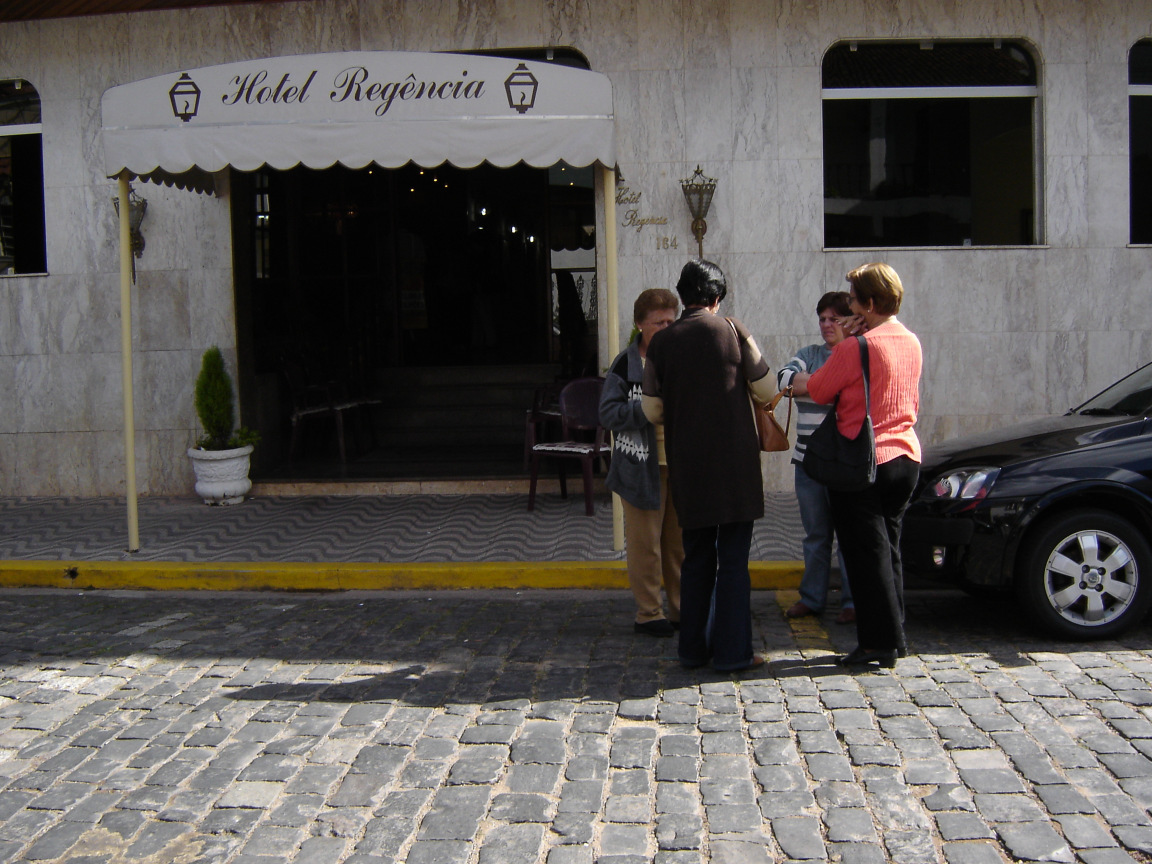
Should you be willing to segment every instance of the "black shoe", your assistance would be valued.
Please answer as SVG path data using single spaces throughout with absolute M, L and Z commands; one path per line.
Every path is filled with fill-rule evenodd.
M 847 655 L 842 656 L 837 659 L 837 663 L 844 666 L 863 665 L 876 663 L 883 668 L 893 668 L 896 664 L 898 649 L 884 649 L 867 651 L 858 647 Z
M 666 619 L 663 618 L 641 623 L 639 622 L 634 623 L 634 631 L 641 634 L 658 637 L 671 637 L 675 632 L 673 625 Z

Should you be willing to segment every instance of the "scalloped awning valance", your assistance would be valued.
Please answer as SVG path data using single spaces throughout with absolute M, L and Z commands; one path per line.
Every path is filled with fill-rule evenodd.
M 503 168 L 522 162 L 539 168 L 557 164 L 614 166 L 616 160 L 611 84 L 604 74 L 541 61 L 456 53 L 350 52 L 277 57 L 178 71 L 111 88 L 102 97 L 102 132 L 107 176 L 130 175 L 201 189 L 212 174 L 228 167 L 251 171 L 265 166 L 282 170 L 301 165 L 319 170 L 333 165 L 398 167 L 413 162 L 429 168 L 446 162 L 465 169 L 486 162 Z

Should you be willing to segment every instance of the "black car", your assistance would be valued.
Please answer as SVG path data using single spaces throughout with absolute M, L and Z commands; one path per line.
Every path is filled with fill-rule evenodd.
M 1010 589 L 1035 621 L 1061 638 L 1092 639 L 1110 637 L 1141 620 L 1152 602 L 1152 364 L 1148 363 L 1065 415 L 953 440 L 925 449 L 918 485 L 904 521 L 902 549 L 906 574 L 948 579 L 974 594 Z

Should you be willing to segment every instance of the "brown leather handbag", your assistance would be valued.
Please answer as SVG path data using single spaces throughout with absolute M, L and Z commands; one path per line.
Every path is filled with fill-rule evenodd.
M 791 447 L 788 436 L 790 426 L 792 409 L 791 388 L 787 388 L 783 391 L 778 392 L 769 404 L 761 405 L 753 402 L 757 429 L 759 437 L 761 451 L 766 452 L 788 451 Z M 786 422 L 782 428 L 774 414 L 774 410 L 781 399 L 788 396 L 788 411 Z
M 777 393 L 769 404 L 761 405 L 749 396 L 755 420 L 761 452 L 780 452 L 789 450 L 788 430 L 791 419 L 791 387 Z M 781 427 L 774 414 L 774 410 L 779 402 L 786 394 L 789 398 L 788 413 L 785 425 Z M 741 340 L 733 322 L 730 318 L 725 318 L 731 329 L 742 352 Z

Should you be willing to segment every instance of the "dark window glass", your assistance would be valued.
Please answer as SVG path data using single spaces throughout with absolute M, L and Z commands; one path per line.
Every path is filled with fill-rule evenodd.
M 1024 245 L 1035 243 L 1033 96 L 955 97 L 946 92 L 953 87 L 1033 86 L 1036 74 L 1027 53 L 1010 44 L 940 44 L 928 51 L 913 42 L 909 45 L 836 46 L 829 53 L 823 70 L 826 89 L 932 87 L 936 91 L 922 98 L 824 98 L 825 247 L 894 246 Z
M 826 89 L 855 88 L 993 86 L 1036 85 L 1035 67 L 1029 53 L 1015 42 L 938 42 L 922 44 L 918 42 L 886 43 L 845 43 L 833 47 L 824 57 L 821 85 Z
M 1152 40 L 1143 40 L 1135 44 L 1130 52 L 1129 67 L 1129 83 L 1133 85 L 1152 85 Z
M 1133 95 L 1129 97 L 1130 113 L 1130 242 L 1138 244 L 1152 244 L 1152 95 Z M 1152 40 L 1143 40 L 1134 46 L 1130 54 L 1129 80 L 1132 85 L 1152 85 Z
M 42 137 L 39 132 L 24 132 L 19 127 L 39 124 L 41 120 L 39 96 L 27 81 L 0 81 L 0 274 L 42 273 L 46 271 Z
M 269 189 L 269 178 L 266 173 L 258 172 L 253 177 L 253 207 L 252 211 L 254 236 L 253 251 L 254 274 L 256 279 L 267 279 L 272 277 L 271 234 L 272 218 Z
M 465 54 L 502 57 L 529 61 L 544 62 L 586 70 L 591 68 L 587 58 L 578 50 L 568 47 L 552 47 L 548 48 L 486 49 L 456 52 Z
M 1131 227 L 1130 242 L 1140 244 L 1152 244 L 1152 96 L 1131 96 L 1130 101 L 1130 211 Z

